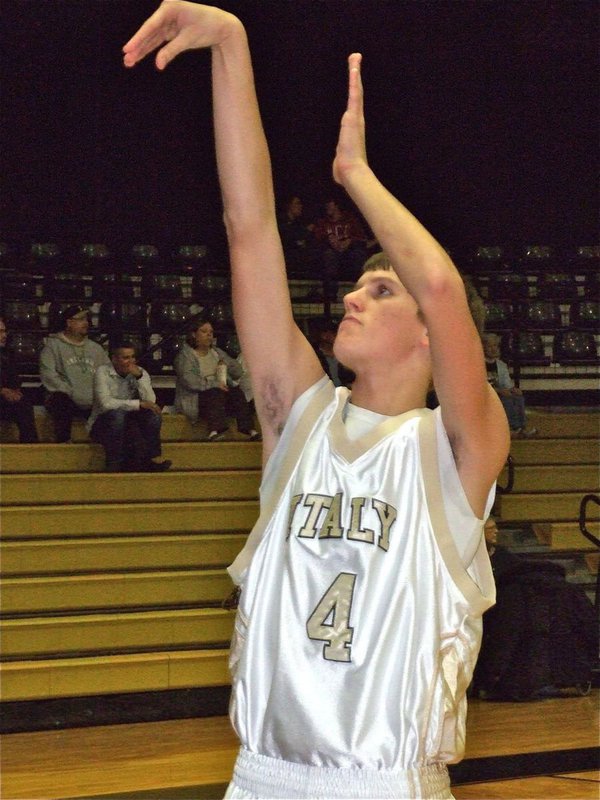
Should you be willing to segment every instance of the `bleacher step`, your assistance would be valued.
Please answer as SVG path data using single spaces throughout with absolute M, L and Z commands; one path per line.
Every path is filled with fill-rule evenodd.
M 3 577 L 75 572 L 122 571 L 134 569 L 147 570 L 225 566 L 232 562 L 244 545 L 247 535 L 243 533 L 203 534 L 82 538 L 75 538 L 64 540 L 24 540 L 0 543 L 0 551 Z
M 249 470 L 229 470 L 194 472 L 139 473 L 129 480 L 109 473 L 95 474 L 77 474 L 73 475 L 36 473 L 25 475 L 3 475 L 0 479 L 0 489 L 3 505 L 30 505 L 32 498 L 32 487 L 35 494 L 35 504 L 64 504 L 126 502 L 137 503 L 152 501 L 170 501 L 233 500 L 257 498 L 260 481 L 259 469 Z
M 58 538 L 118 534 L 204 532 L 250 530 L 258 517 L 258 502 L 251 500 L 221 501 L 146 503 L 136 506 L 129 504 L 91 504 L 55 506 L 7 506 L 2 510 L 4 538 Z
M 101 445 L 87 443 L 71 444 L 42 444 L 32 445 L 4 444 L 0 445 L 0 467 L 3 474 L 16 473 L 66 473 L 101 472 L 104 468 L 104 454 Z M 163 447 L 163 457 L 173 460 L 172 470 L 256 469 L 261 467 L 261 442 L 253 442 L 225 441 L 209 443 L 183 441 L 167 443 Z
M 506 522 L 523 521 L 561 521 L 574 520 L 578 518 L 580 501 L 583 493 L 579 491 L 568 492 L 512 493 L 500 495 L 498 499 L 497 505 L 501 519 Z M 598 507 L 595 512 L 590 508 L 590 515 L 591 519 L 598 519 Z
M 592 492 L 598 491 L 600 482 L 598 466 L 591 464 L 536 465 L 535 466 L 515 464 L 513 492 L 566 491 Z M 508 468 L 505 468 L 499 477 L 499 486 L 506 486 L 508 479 Z
M 554 550 L 589 550 L 592 546 L 588 539 L 583 536 L 579 528 L 578 523 L 573 521 L 567 522 L 550 522 L 534 523 L 532 527 L 541 542 L 547 545 Z M 596 536 L 600 537 L 600 523 L 596 522 L 590 521 L 587 526 L 590 531 Z
M 591 437 L 597 439 L 600 435 L 600 414 L 594 410 L 579 412 L 550 411 L 539 408 L 533 408 L 527 414 L 529 426 L 537 428 L 541 437 L 563 437 L 586 438 Z
M 225 686 L 230 683 L 227 649 L 172 651 L 85 657 L 50 659 L 10 662 L 0 665 L 0 677 L 3 701 L 11 701 L 117 693 L 155 691 L 203 686 Z
M 11 619 L 3 621 L 1 632 L 1 652 L 4 661 L 25 660 L 32 658 L 49 657 L 88 656 L 105 652 L 116 654 L 120 652 L 194 649 L 217 644 L 223 648 L 227 647 L 233 628 L 234 612 L 209 607 L 208 609 L 179 609 L 171 611 L 151 611 L 130 613 L 94 614 L 41 618 Z
M 511 441 L 510 453 L 517 464 L 543 465 L 556 464 L 598 464 L 598 442 L 595 438 L 583 439 L 558 438 L 554 439 L 532 438 L 530 439 L 515 439 Z
M 210 603 L 219 603 L 231 593 L 233 586 L 226 569 L 169 570 L 168 571 L 108 573 L 60 576 L 4 578 L 2 612 L 7 617 L 18 614 L 50 613 L 60 611 L 139 608 L 146 606 L 158 607 L 190 605 L 198 606 Z

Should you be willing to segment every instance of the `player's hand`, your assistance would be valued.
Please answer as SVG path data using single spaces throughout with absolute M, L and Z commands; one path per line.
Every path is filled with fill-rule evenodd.
M 348 57 L 349 78 L 348 83 L 348 98 L 347 107 L 342 117 L 338 142 L 333 165 L 333 178 L 338 183 L 343 184 L 344 176 L 347 172 L 358 166 L 367 164 L 365 137 L 365 125 L 363 105 L 363 89 L 361 75 L 361 66 L 362 56 L 357 52 Z
M 162 70 L 179 54 L 187 50 L 209 47 L 221 44 L 227 39 L 233 29 L 241 24 L 236 17 L 220 9 L 181 0 L 164 0 L 157 10 L 148 18 L 123 48 L 125 66 L 132 67 L 147 55 L 160 47 L 155 60 L 157 68 Z

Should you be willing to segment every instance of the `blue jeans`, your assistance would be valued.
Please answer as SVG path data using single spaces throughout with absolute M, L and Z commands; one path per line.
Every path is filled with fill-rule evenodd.
M 505 410 L 511 430 L 517 430 L 526 427 L 525 404 L 523 395 L 512 395 L 508 397 L 500 396 L 500 399 Z
M 161 416 L 148 409 L 141 409 L 137 411 L 130 411 L 123 409 L 107 411 L 96 419 L 90 433 L 92 440 L 102 444 L 105 450 L 107 464 L 118 465 L 133 469 L 148 463 L 151 459 L 161 455 L 160 431 L 162 420 Z

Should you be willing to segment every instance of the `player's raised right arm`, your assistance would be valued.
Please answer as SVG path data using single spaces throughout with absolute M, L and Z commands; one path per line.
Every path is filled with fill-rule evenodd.
M 125 63 L 129 67 L 160 46 L 156 58 L 157 67 L 161 69 L 179 53 L 191 48 L 212 47 L 213 106 L 217 160 L 232 271 L 232 291 L 236 328 L 252 380 L 256 406 L 262 428 L 266 458 L 275 444 L 294 400 L 322 375 L 322 369 L 311 347 L 293 321 L 282 248 L 278 233 L 269 153 L 260 117 L 246 32 L 237 17 L 213 7 L 175 0 L 166 0 L 124 47 Z

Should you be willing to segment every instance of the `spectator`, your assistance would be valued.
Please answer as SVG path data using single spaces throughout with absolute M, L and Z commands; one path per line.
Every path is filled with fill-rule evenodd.
M 350 211 L 342 209 L 335 199 L 329 198 L 325 203 L 324 209 L 325 215 L 317 221 L 314 231 L 317 242 L 321 244 L 323 256 L 324 289 L 327 298 L 334 301 L 337 297 L 337 280 L 342 276 L 352 281 L 356 280 L 360 274 L 363 265 L 367 257 L 367 237 L 364 227 L 356 215 Z
M 354 373 L 339 362 L 335 356 L 333 348 L 337 332 L 337 328 L 334 323 L 328 320 L 318 321 L 314 337 L 313 336 L 311 341 L 323 368 L 326 373 L 331 379 L 335 386 L 350 386 L 354 378 Z
M 53 419 L 56 443 L 70 442 L 73 417 L 88 418 L 92 407 L 94 375 L 98 367 L 110 363 L 107 354 L 101 346 L 88 338 L 89 322 L 89 314 L 87 309 L 80 305 L 68 306 L 62 314 L 63 331 L 49 336 L 40 356 L 40 377 L 47 394 L 45 402 L 48 411 Z
M 21 390 L 21 381 L 16 368 L 12 352 L 6 346 L 8 334 L 4 319 L 0 317 L 0 419 L 15 422 L 18 428 L 20 443 L 38 443 L 38 436 L 34 420 L 33 407 Z
M 500 337 L 493 333 L 486 333 L 482 338 L 486 365 L 489 382 L 496 391 L 506 412 L 512 436 L 523 436 L 528 437 L 535 436 L 539 431 L 535 428 L 528 428 L 526 420 L 525 403 L 522 391 L 514 383 L 510 375 L 507 364 L 499 358 L 500 354 Z
M 288 272 L 296 270 L 305 273 L 311 273 L 314 269 L 316 254 L 316 242 L 313 232 L 314 224 L 307 225 L 303 218 L 303 202 L 297 195 L 293 195 L 286 200 L 282 213 L 277 220 Z
M 214 346 L 214 334 L 212 325 L 208 320 L 200 319 L 192 324 L 188 330 L 185 343 L 175 360 L 174 366 L 176 375 L 175 404 L 177 411 L 184 414 L 193 424 L 200 416 L 206 419 L 209 431 L 208 441 L 217 441 L 223 438 L 228 429 L 227 416 L 235 416 L 237 423 L 238 431 L 249 436 L 251 441 L 260 440 L 260 435 L 253 427 L 253 417 L 251 409 L 242 390 L 233 383 L 243 377 L 243 367 L 222 350 Z
M 149 374 L 136 363 L 135 347 L 124 341 L 111 350 L 111 364 L 101 365 L 96 371 L 94 382 L 94 398 L 93 409 L 88 422 L 91 439 L 103 445 L 106 455 L 106 472 L 132 471 L 149 472 L 161 472 L 168 469 L 172 462 L 167 460 L 157 462 L 152 460 L 161 455 L 160 433 L 162 420 L 161 408 L 157 405 Z
M 462 278 L 471 314 L 477 329 L 480 336 L 484 334 L 486 310 L 483 300 L 479 294 L 471 279 L 467 276 L 461 275 Z

